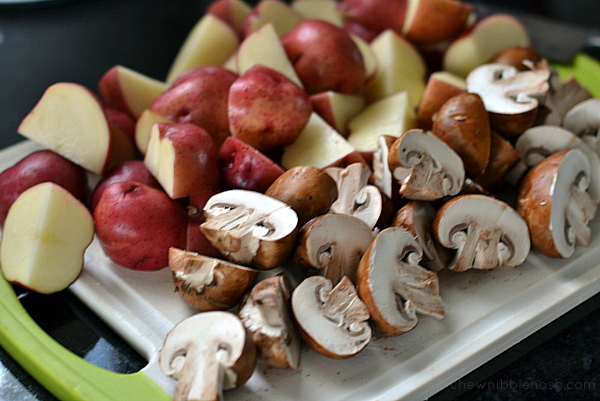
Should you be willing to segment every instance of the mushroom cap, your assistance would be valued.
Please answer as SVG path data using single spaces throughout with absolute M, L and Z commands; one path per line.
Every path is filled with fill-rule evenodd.
M 565 115 L 562 126 L 568 130 L 579 136 L 593 134 L 600 128 L 600 99 L 593 98 L 581 102 L 572 107 Z
M 455 257 L 448 266 L 448 270 L 463 271 L 471 268 L 482 269 L 492 269 L 498 266 L 516 267 L 524 262 L 530 250 L 530 240 L 528 228 L 524 219 L 512 208 L 506 203 L 490 196 L 484 195 L 461 195 L 446 202 L 438 211 L 433 223 L 434 234 L 439 242 L 445 247 L 457 250 Z
M 520 135 L 515 144 L 515 149 L 521 156 L 522 161 L 529 167 L 533 167 L 547 156 L 564 150 L 573 149 L 577 149 L 581 150 L 588 160 L 590 164 L 590 171 L 588 192 L 595 202 L 600 202 L 600 157 L 579 137 L 567 129 L 555 126 L 544 125 L 530 128 Z
M 313 276 L 307 278 L 300 283 L 293 292 L 291 300 L 292 308 L 299 331 L 304 341 L 318 352 L 326 356 L 338 359 L 348 358 L 358 353 L 371 341 L 371 329 L 368 323 L 369 313 L 367 308 L 358 296 L 355 288 L 348 278 L 344 278 L 337 286 L 333 287 L 331 281 L 322 276 Z
M 541 161 L 528 172 L 521 184 L 517 198 L 517 210 L 523 217 L 528 225 L 534 247 L 541 252 L 549 256 L 566 258 L 572 255 L 577 245 L 587 246 L 591 233 L 587 225 L 590 219 L 594 216 L 597 206 L 586 190 L 588 186 L 588 179 L 590 172 L 590 164 L 581 150 L 577 149 L 569 149 L 554 154 Z
M 172 247 L 169 251 L 169 264 L 171 268 L 175 284 L 175 289 L 188 304 L 199 311 L 226 310 L 238 304 L 244 295 L 256 281 L 259 271 L 254 269 L 206 256 Z
M 465 177 L 465 171 L 462 159 L 448 144 L 434 135 L 419 129 L 411 129 L 403 134 L 394 142 L 389 151 L 388 163 L 394 177 L 400 184 L 400 193 L 407 199 L 429 201 L 455 195 L 459 193 L 463 185 Z
M 506 176 L 520 161 L 520 155 L 514 148 L 512 144 L 494 131 L 491 131 L 491 144 L 489 161 L 485 171 L 480 176 L 474 177 L 475 181 L 486 189 L 493 190 L 499 186 L 504 181 Z
M 299 335 L 295 329 L 291 313 L 290 299 L 291 295 L 291 285 L 284 274 L 279 274 L 261 281 L 254 286 L 246 299 L 241 305 L 238 314 L 244 325 L 251 334 L 253 341 L 257 347 L 260 359 L 269 367 L 284 369 L 297 369 L 299 364 L 301 343 Z
M 418 263 L 423 254 L 423 250 L 413 235 L 401 227 L 390 227 L 380 232 L 371 245 L 361 260 L 357 274 L 357 288 L 359 295 L 368 307 L 372 322 L 379 332 L 386 336 L 395 336 L 411 330 L 415 327 L 418 321 L 417 312 L 433 316 L 440 319 L 445 316 L 443 303 L 439 295 L 439 285 L 436 273 L 422 267 Z
M 242 323 L 237 316 L 231 313 L 222 311 L 215 311 L 193 315 L 179 322 L 167 335 L 159 355 L 159 365 L 164 374 L 176 378 L 178 382 L 174 398 L 178 400 L 199 399 L 220 399 L 221 391 L 238 387 L 247 381 L 253 373 L 256 362 L 256 350 Z
M 331 280 L 334 286 L 338 284 L 345 275 L 353 282 L 355 282 L 356 270 L 362 256 L 374 238 L 374 234 L 370 227 L 363 221 L 352 216 L 330 213 L 315 218 L 310 221 L 300 230 L 294 258 L 303 264 L 318 270 L 320 274 Z
M 295 211 L 288 205 L 271 197 L 257 192 L 245 190 L 229 190 L 217 194 L 210 198 L 203 209 L 207 220 L 199 227 L 211 244 L 230 260 L 245 265 L 250 265 L 259 269 L 270 269 L 278 266 L 284 262 L 292 252 L 298 224 L 298 217 Z

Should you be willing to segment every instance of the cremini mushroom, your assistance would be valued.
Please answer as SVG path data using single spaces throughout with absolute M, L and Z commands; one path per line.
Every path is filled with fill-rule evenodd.
M 367 306 L 373 323 L 379 332 L 386 336 L 395 336 L 412 330 L 418 322 L 417 312 L 440 319 L 446 317 L 443 302 L 439 294 L 439 283 L 436 273 L 419 265 L 423 252 L 422 248 L 413 235 L 401 227 L 391 227 L 381 231 L 372 243 L 361 260 L 357 274 L 357 286 L 358 294 Z
M 520 156 L 511 143 L 493 130 L 491 136 L 490 158 L 485 171 L 480 175 L 472 178 L 479 184 L 487 190 L 494 191 L 504 182 L 507 175 L 515 166 L 520 160 Z
M 270 269 L 278 266 L 286 260 L 293 250 L 298 224 L 298 218 L 296 212 L 288 205 L 261 193 L 245 190 L 229 190 L 217 194 L 210 198 L 203 209 L 207 220 L 200 226 L 201 231 L 211 243 L 215 247 L 229 260 L 240 264 L 247 265 L 261 269 Z
M 299 232 L 295 255 L 295 259 L 303 265 L 309 267 L 309 272 L 313 270 L 331 280 L 334 286 L 338 284 L 345 275 L 355 283 L 356 270 L 362 256 L 374 238 L 374 232 L 365 222 L 352 216 L 330 213 L 315 218 L 307 223 Z
M 328 167 L 324 171 L 331 176 L 337 185 L 338 197 L 332 205 L 330 211 L 334 213 L 344 214 L 353 216 L 365 222 L 370 228 L 374 228 L 377 224 L 382 215 L 386 199 L 377 187 L 368 183 L 371 175 L 371 171 L 368 167 L 361 163 L 353 163 L 345 168 L 339 167 Z
M 463 162 L 456 152 L 445 142 L 432 134 L 419 129 L 411 129 L 400 136 L 392 145 L 389 152 L 388 163 L 394 178 L 400 185 L 400 194 L 407 199 L 429 201 L 436 200 L 448 196 L 452 196 L 459 193 L 464 183 L 465 173 Z
M 525 165 L 519 169 L 525 171 L 534 166 L 549 155 L 565 150 L 572 149 L 580 149 L 589 161 L 590 165 L 589 185 L 587 191 L 595 202 L 600 202 L 600 158 L 583 140 L 571 132 L 563 128 L 556 126 L 544 125 L 530 128 L 520 135 L 515 144 L 515 148 L 521 157 L 520 163 Z
M 569 149 L 554 154 L 542 160 L 529 171 L 522 181 L 517 198 L 517 210 L 523 217 L 528 224 L 533 246 L 541 252 L 549 256 L 564 258 L 570 257 L 574 253 L 576 246 L 587 246 L 590 240 L 591 232 L 588 224 L 595 214 L 597 208 L 597 204 L 587 191 L 590 174 L 590 163 L 582 151 L 578 149 Z
M 576 135 L 582 138 L 596 153 L 600 154 L 600 142 L 598 139 L 600 128 L 600 99 L 593 98 L 581 102 L 572 107 L 565 115 L 562 126 Z
M 334 287 L 330 280 L 322 276 L 313 276 L 305 279 L 296 287 L 292 294 L 292 310 L 302 338 L 311 348 L 323 355 L 337 359 L 344 359 L 353 356 L 361 351 L 370 341 L 372 333 L 368 323 L 369 315 L 368 309 L 358 296 L 355 287 L 346 276 Z
M 300 357 L 301 340 L 294 326 L 291 309 L 290 300 L 292 288 L 290 283 L 285 274 L 281 273 L 259 282 L 255 285 L 239 308 L 238 315 L 246 328 L 250 333 L 258 351 L 259 357 L 267 367 L 283 369 L 298 369 Z
M 230 312 L 217 311 L 194 314 L 180 322 L 167 334 L 159 354 L 159 364 L 163 373 L 178 380 L 175 393 L 173 399 L 177 401 L 190 400 L 223 400 L 223 391 L 238 387 L 245 383 L 251 376 L 256 365 L 257 357 L 256 349 L 251 339 L 239 318 Z
M 433 235 L 432 228 L 432 224 L 436 214 L 436 210 L 429 202 L 417 201 L 411 201 L 398 210 L 391 224 L 394 227 L 400 227 L 408 231 L 413 234 L 423 249 L 423 256 L 421 264 L 433 271 L 438 272 L 445 268 L 449 256 L 447 250 L 439 244 Z
M 255 284 L 259 271 L 254 269 L 239 265 L 215 258 L 172 247 L 169 251 L 169 263 L 175 283 L 175 289 L 188 304 L 199 311 L 226 310 L 238 304 L 247 291 Z
M 542 105 L 546 112 L 539 113 L 535 125 L 547 125 L 562 126 L 565 116 L 569 110 L 579 103 L 592 98 L 592 94 L 575 79 L 573 77 L 561 83 L 554 89 L 551 88 Z
M 499 266 L 514 267 L 518 266 L 524 262 L 530 250 L 530 240 L 528 228 L 524 219 L 511 207 L 506 203 L 493 197 L 484 195 L 461 195 L 446 202 L 438 211 L 433 223 L 433 230 L 437 239 L 444 247 L 456 250 L 455 256 L 447 266 L 448 270 L 460 272 L 470 269 L 493 269 Z
M 515 67 L 499 64 L 485 64 L 472 70 L 467 77 L 467 92 L 478 94 L 482 99 L 489 114 L 491 127 L 506 138 L 510 139 L 520 134 L 528 128 L 532 126 L 536 118 L 539 101 L 545 97 L 550 87 L 549 81 L 551 73 L 546 62 L 543 60 L 529 71 L 518 71 Z

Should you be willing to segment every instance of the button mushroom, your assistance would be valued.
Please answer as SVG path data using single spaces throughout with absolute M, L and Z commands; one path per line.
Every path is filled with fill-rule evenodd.
M 167 335 L 159 355 L 159 364 L 163 373 L 178 380 L 173 400 L 223 400 L 222 392 L 242 385 L 250 378 L 254 370 L 257 358 L 256 349 L 239 318 L 230 312 L 215 311 L 193 315 L 179 322 Z
M 238 304 L 245 294 L 255 283 L 259 272 L 257 270 L 225 261 L 172 247 L 169 251 L 169 262 L 175 283 L 175 289 L 188 304 L 199 311 L 226 310 Z
M 309 346 L 321 354 L 336 359 L 348 358 L 358 353 L 371 341 L 371 329 L 367 321 L 369 317 L 368 309 L 358 296 L 355 288 L 351 281 L 345 276 L 334 288 L 331 281 L 322 276 L 312 276 L 302 281 L 292 293 L 292 310 L 302 338 Z
M 539 101 L 547 94 L 549 87 L 550 71 L 546 62 L 542 61 L 536 65 L 533 70 L 519 72 L 515 67 L 499 64 L 485 64 L 474 69 L 467 77 L 467 92 L 478 94 L 482 99 L 489 114 L 491 127 L 508 139 L 517 136 L 533 125 L 536 118 Z
M 523 263 L 530 251 L 530 239 L 527 224 L 519 214 L 506 203 L 490 196 L 482 195 L 462 195 L 446 202 L 438 211 L 433 223 L 433 228 L 436 238 L 444 247 L 456 250 L 456 254 L 448 266 L 449 270 L 460 272 L 470 269 L 493 269 L 499 266 L 515 267 Z
M 591 233 L 587 223 L 594 217 L 597 206 L 587 191 L 590 173 L 590 164 L 584 154 L 578 149 L 571 149 L 556 153 L 542 160 L 527 173 L 520 187 L 517 199 L 517 211 L 523 216 L 529 227 L 533 245 L 536 249 L 548 256 L 566 258 L 572 255 L 577 245 L 585 246 L 589 244 Z
M 297 369 L 299 364 L 301 340 L 295 329 L 291 314 L 290 298 L 291 294 L 291 286 L 285 275 L 279 274 L 257 283 L 239 309 L 238 315 L 246 328 L 251 334 L 253 341 L 257 347 L 260 359 L 269 367 L 284 369 Z
M 419 201 L 411 201 L 398 210 L 390 226 L 403 228 L 413 234 L 423 249 L 423 257 L 421 261 L 423 265 L 431 270 L 438 272 L 445 268 L 448 257 L 447 250 L 440 245 L 434 237 L 432 231 L 432 224 L 436 214 L 436 211 L 430 203 Z
M 459 193 L 464 183 L 465 173 L 463 162 L 456 152 L 442 140 L 430 133 L 417 129 L 412 129 L 401 135 L 392 145 L 389 152 L 388 163 L 394 178 L 400 185 L 400 193 L 407 199 L 429 201 L 439 199 L 446 196 L 452 196 Z
M 345 275 L 354 283 L 356 272 L 360 259 L 374 238 L 374 233 L 366 223 L 352 216 L 330 213 L 318 217 L 310 221 L 300 230 L 295 254 L 295 258 L 302 264 L 316 270 L 322 275 L 331 280 L 333 285 L 337 285 Z
M 352 163 L 347 168 L 337 167 L 328 167 L 324 171 L 331 176 L 337 185 L 338 197 L 332 205 L 330 211 L 334 213 L 344 214 L 353 216 L 365 222 L 370 228 L 374 228 L 377 224 L 382 214 L 385 199 L 379 189 L 373 185 L 368 184 L 371 173 L 371 170 L 362 163 Z
M 200 227 L 201 231 L 211 243 L 215 247 L 230 260 L 236 263 L 247 265 L 261 269 L 270 269 L 278 266 L 284 262 L 292 252 L 297 231 L 298 217 L 294 210 L 288 205 L 261 193 L 244 190 L 228 190 L 215 195 L 209 199 L 204 208 L 206 220 Z
M 357 273 L 357 286 L 358 294 L 367 306 L 373 323 L 377 330 L 386 336 L 395 336 L 412 330 L 418 322 L 417 312 L 440 319 L 445 317 L 444 305 L 439 294 L 439 285 L 437 274 L 419 265 L 421 259 L 423 255 L 423 249 L 411 233 L 399 227 L 390 227 L 380 232 L 362 258 Z
M 527 130 L 519 137 L 515 143 L 515 149 L 521 156 L 521 162 L 525 165 L 524 169 L 528 169 L 534 166 L 549 155 L 568 149 L 577 149 L 581 150 L 588 160 L 590 164 L 590 171 L 588 192 L 595 202 L 600 202 L 600 158 L 585 142 L 570 131 L 560 127 L 545 125 L 533 127 Z

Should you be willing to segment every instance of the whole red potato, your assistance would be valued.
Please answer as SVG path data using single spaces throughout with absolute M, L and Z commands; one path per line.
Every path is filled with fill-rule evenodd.
M 115 182 L 132 181 L 140 183 L 155 188 L 160 189 L 160 185 L 145 166 L 143 161 L 137 160 L 128 160 L 120 163 L 105 173 L 103 177 L 98 183 L 95 188 L 90 201 L 90 209 L 93 213 L 103 192 L 106 187 Z
M 307 123 L 312 112 L 312 105 L 307 93 L 284 75 L 270 68 L 260 65 L 255 65 L 238 78 L 231 86 L 229 94 L 228 109 L 230 129 L 232 136 L 238 138 L 261 152 L 268 153 L 278 148 L 292 143 L 298 136 Z
M 350 21 L 357 22 L 375 31 L 381 32 L 387 29 L 391 29 L 399 33 L 402 31 L 408 5 L 408 0 L 342 0 L 338 3 L 337 8 L 347 22 Z
M 281 42 L 298 76 L 309 94 L 332 91 L 348 94 L 358 93 L 363 87 L 366 80 L 365 64 L 360 50 L 347 32 L 341 28 L 325 21 L 308 19 L 299 23 L 282 38 Z
M 104 191 L 93 214 L 96 227 L 96 233 L 107 256 L 116 263 L 126 268 L 137 270 L 158 270 L 168 265 L 168 252 L 170 247 L 177 247 L 182 249 L 186 246 L 187 216 L 185 208 L 170 198 L 164 191 L 141 184 L 129 181 L 112 183 Z
M 10 207 L 21 193 L 33 186 L 45 182 L 54 182 L 67 190 L 82 202 L 85 202 L 87 179 L 84 169 L 56 153 L 50 150 L 42 150 L 31 153 L 12 166 L 0 173 L 0 224 L 3 225 Z
M 230 86 L 238 78 L 238 74 L 218 66 L 201 66 L 188 71 L 181 76 L 164 92 L 156 98 L 149 108 L 153 112 L 177 123 L 189 123 L 197 125 L 206 130 L 211 136 L 216 146 L 220 145 L 229 134 L 228 106 L 227 105 Z

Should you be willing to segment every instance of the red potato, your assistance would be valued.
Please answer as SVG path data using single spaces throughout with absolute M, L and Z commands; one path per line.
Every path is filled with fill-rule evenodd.
M 186 239 L 187 243 L 185 250 L 207 256 L 217 258 L 223 258 L 222 254 L 215 248 L 201 231 L 199 226 L 206 221 L 203 211 L 204 207 L 210 198 L 221 191 L 218 190 L 195 194 L 189 198 L 189 204 L 187 207 L 188 214 L 187 235 Z
M 354 34 L 369 43 L 379 35 L 383 31 L 376 29 L 370 28 L 356 21 L 351 21 L 349 20 L 344 22 L 343 29 L 350 34 Z
M 225 185 L 229 188 L 251 190 L 264 193 L 266 190 L 285 170 L 272 160 L 254 148 L 242 141 L 234 137 L 230 137 L 225 140 L 219 152 L 219 166 Z
M 29 154 L 14 165 L 0 173 L 0 225 L 4 224 L 9 209 L 20 194 L 30 187 L 43 182 L 54 182 L 67 190 L 81 202 L 85 202 L 87 179 L 84 169 L 56 153 L 50 150 L 42 150 Z
M 131 181 L 140 183 L 154 188 L 161 189 L 160 185 L 145 166 L 142 160 L 128 160 L 117 165 L 106 173 L 96 186 L 92 195 L 90 202 L 90 209 L 93 213 L 104 190 L 111 184 L 116 182 Z
M 338 5 L 338 9 L 342 14 L 346 21 L 354 21 L 360 23 L 366 27 L 381 32 L 387 29 L 391 29 L 399 33 L 402 29 L 404 22 L 407 9 L 408 0 L 342 0 Z
M 309 120 L 312 110 L 312 105 L 306 92 L 282 74 L 270 68 L 260 65 L 255 65 L 238 78 L 231 86 L 229 94 L 228 109 L 230 129 L 232 136 L 238 138 L 261 152 L 267 153 L 294 142 Z
M 315 20 L 304 20 L 298 24 L 282 38 L 281 42 L 290 61 L 308 93 L 313 94 L 330 90 L 347 94 L 358 93 L 363 87 L 367 79 L 365 64 L 360 50 L 347 32 L 343 29 L 325 21 Z
M 187 216 L 185 208 L 167 196 L 164 191 L 141 184 L 129 181 L 112 183 L 104 191 L 94 212 L 94 219 L 96 227 L 96 233 L 107 256 L 116 263 L 126 268 L 136 270 L 158 270 L 168 265 L 168 252 L 170 247 L 184 248 L 186 244 Z
M 217 147 L 229 136 L 229 121 L 227 111 L 227 104 L 230 86 L 238 78 L 238 74 L 217 66 L 201 66 L 188 71 L 178 78 L 171 87 L 156 98 L 149 108 L 153 112 L 174 122 L 195 124 L 205 129 L 211 136 Z
M 105 108 L 105 112 L 107 120 L 112 129 L 119 129 L 121 132 L 134 141 L 135 137 L 135 131 L 136 121 L 132 117 L 125 113 L 119 110 L 107 108 Z

